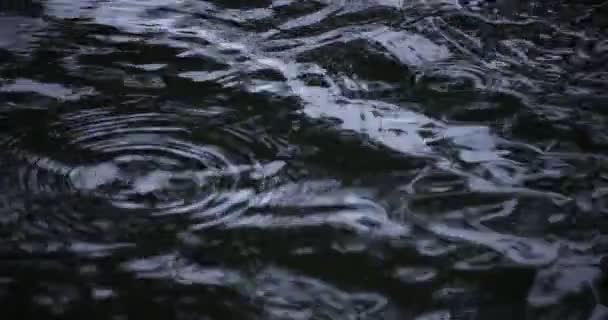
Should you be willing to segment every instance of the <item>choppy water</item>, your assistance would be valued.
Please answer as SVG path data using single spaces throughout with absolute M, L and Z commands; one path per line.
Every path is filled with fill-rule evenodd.
M 80 0 L 0 1 L 0 312 L 12 319 L 321 319 L 608 319 L 606 267 L 608 212 L 608 1 L 316 0 L 112 0 Z

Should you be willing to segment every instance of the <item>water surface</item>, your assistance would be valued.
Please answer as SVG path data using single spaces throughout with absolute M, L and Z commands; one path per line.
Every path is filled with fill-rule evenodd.
M 608 319 L 606 269 L 608 215 L 608 1 L 288 0 L 159 0 L 147 1 L 125 0 L 0 1 L 0 307 L 15 319 L 434 319 Z

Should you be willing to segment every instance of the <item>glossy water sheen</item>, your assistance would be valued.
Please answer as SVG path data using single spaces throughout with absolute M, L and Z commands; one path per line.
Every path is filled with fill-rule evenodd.
M 81 0 L 5 1 L 0 2 L 0 312 L 6 319 L 418 319 L 608 319 L 606 265 L 601 259 L 608 253 L 608 7 L 608 1 L 447 0 Z

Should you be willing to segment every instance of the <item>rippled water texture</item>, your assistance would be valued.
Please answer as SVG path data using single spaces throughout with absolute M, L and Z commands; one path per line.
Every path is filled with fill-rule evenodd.
M 608 319 L 608 235 L 608 1 L 446 0 L 45 0 L 2 0 L 0 8 L 0 309 L 6 319 L 387 319 L 506 319 Z

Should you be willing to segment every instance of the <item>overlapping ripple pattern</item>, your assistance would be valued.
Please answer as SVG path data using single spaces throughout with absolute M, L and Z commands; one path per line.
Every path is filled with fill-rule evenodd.
M 608 1 L 315 0 L 146 0 L 28 0 L 0 2 L 0 310 L 14 319 L 408 319 L 604 319 L 608 317 L 608 219 L 608 117 Z

